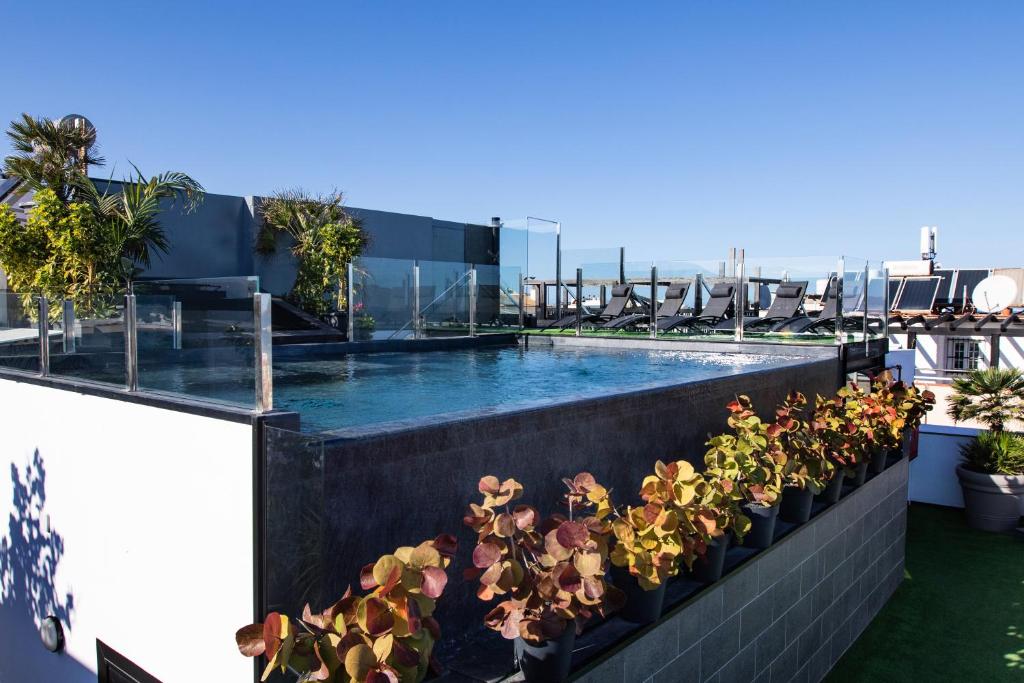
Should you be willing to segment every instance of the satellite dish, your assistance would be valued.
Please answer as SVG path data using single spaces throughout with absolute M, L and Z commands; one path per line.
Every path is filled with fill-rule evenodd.
M 68 114 L 60 119 L 60 125 L 75 128 L 80 128 L 88 134 L 95 134 L 95 127 L 85 116 L 76 114 Z
M 1003 310 L 1012 305 L 1017 295 L 1017 285 L 1013 279 L 1004 275 L 994 275 L 985 278 L 978 283 L 972 293 L 972 302 L 978 312 L 995 313 Z

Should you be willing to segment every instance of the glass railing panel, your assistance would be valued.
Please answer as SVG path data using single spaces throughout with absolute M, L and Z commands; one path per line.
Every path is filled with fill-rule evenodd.
M 0 295 L 0 366 L 7 368 L 32 372 L 39 372 L 39 353 L 38 310 L 33 296 L 3 291 Z
M 430 261 L 420 262 L 420 323 L 422 332 L 429 336 L 461 336 L 469 334 L 471 297 L 470 292 L 470 264 Z M 493 322 L 495 301 L 493 294 L 488 295 L 487 313 L 483 312 L 480 301 L 481 289 L 493 290 L 495 273 L 492 266 L 487 272 L 487 285 L 482 284 L 483 271 L 477 268 L 477 321 L 488 320 Z
M 50 373 L 56 376 L 100 382 L 125 387 L 125 341 L 124 294 L 114 294 L 91 300 L 86 307 L 81 304 L 76 308 L 69 307 L 67 312 L 69 320 L 67 326 L 71 331 L 69 343 L 58 349 L 51 344 L 50 363 Z M 57 311 L 51 314 L 51 320 L 59 319 L 63 320 L 65 312 L 62 302 L 51 303 L 51 311 L 56 307 Z
M 258 278 L 211 278 L 196 280 L 168 280 L 139 282 L 134 285 L 137 324 L 139 389 L 192 396 L 247 408 L 255 407 L 255 318 L 253 296 L 258 290 Z
M 353 330 L 356 341 L 361 341 L 408 336 L 412 334 L 412 324 L 414 305 L 414 261 L 407 259 L 394 259 L 374 257 L 358 257 L 354 263 L 354 279 L 352 309 L 353 313 Z M 421 301 L 429 301 L 434 286 L 421 280 Z

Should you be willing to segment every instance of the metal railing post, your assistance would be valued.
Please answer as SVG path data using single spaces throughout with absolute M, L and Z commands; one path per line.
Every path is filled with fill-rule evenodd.
M 124 317 L 125 351 L 125 379 L 127 391 L 133 392 L 138 390 L 138 364 L 136 299 L 133 293 L 125 294 Z
M 840 345 L 844 341 L 843 326 L 843 285 L 845 269 L 845 258 L 841 257 L 838 262 L 837 267 L 837 274 L 835 282 L 836 309 L 835 326 L 835 342 Z
M 869 304 L 869 261 L 865 261 L 864 280 L 863 286 L 864 296 L 864 311 L 862 325 L 862 332 L 864 339 L 865 355 L 869 349 L 869 339 L 868 341 L 869 327 L 868 320 L 870 307 Z
M 746 285 L 744 281 L 744 271 L 745 249 L 739 249 L 733 266 L 735 274 L 736 286 L 736 299 L 734 315 L 734 340 L 738 342 L 742 342 L 744 338 L 744 327 L 743 322 L 745 313 L 746 297 Z
M 474 266 L 470 268 L 469 275 L 469 334 L 472 338 L 476 336 L 476 318 L 477 296 L 477 272 Z
M 414 261 L 413 270 L 413 308 L 412 312 L 413 318 L 413 333 L 414 339 L 421 339 L 420 300 L 420 268 L 417 261 Z
M 575 336 L 581 336 L 582 320 L 582 268 L 576 268 L 576 278 L 575 327 Z
M 560 223 L 556 222 L 556 311 L 555 320 L 562 318 L 562 309 L 561 305 L 562 297 L 561 255 L 561 246 Z
M 888 340 L 889 334 L 889 315 L 890 311 L 889 298 L 889 270 L 883 261 L 882 263 L 883 287 L 883 307 L 882 322 L 883 338 Z
M 68 299 L 64 299 L 62 307 L 63 349 L 65 354 L 76 353 L 75 320 L 74 305 L 73 300 Z
M 354 266 L 351 261 L 347 264 L 346 281 L 346 307 L 347 311 L 346 330 L 346 339 L 350 342 L 354 341 L 354 286 L 353 282 L 354 276 Z
M 44 377 L 50 374 L 49 331 L 49 320 L 48 299 L 44 296 L 37 297 L 38 313 L 37 329 L 38 333 L 39 369 L 39 374 Z
M 658 281 L 658 270 L 656 265 L 652 265 L 651 270 L 650 326 L 649 333 L 650 338 L 656 339 L 657 335 L 658 307 L 657 295 Z
M 693 285 L 694 294 L 693 315 L 699 315 L 703 306 L 703 279 L 701 273 L 695 273 Z
M 173 350 L 181 350 L 183 343 L 183 330 L 182 305 L 182 301 L 174 301 L 172 304 L 171 318 L 172 316 L 172 346 Z
M 273 410 L 272 342 L 271 294 L 256 292 L 253 297 L 254 331 L 254 339 L 255 399 L 256 411 L 261 413 Z
M 525 326 L 525 287 L 522 273 L 520 272 L 518 276 L 518 327 L 523 330 Z
M 619 280 L 618 284 L 622 285 L 626 284 L 625 269 L 625 247 L 620 247 L 619 254 Z

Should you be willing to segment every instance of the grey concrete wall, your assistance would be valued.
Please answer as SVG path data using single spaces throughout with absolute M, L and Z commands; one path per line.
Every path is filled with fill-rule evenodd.
M 418 421 L 403 430 L 342 430 L 334 439 L 267 430 L 267 501 L 268 607 L 293 613 L 301 610 L 303 595 L 316 606 L 342 594 L 348 584 L 358 579 L 360 566 L 401 545 L 414 544 L 443 532 L 456 534 L 463 546 L 449 574 L 458 578 L 467 564 L 475 536 L 460 521 L 468 502 L 478 500 L 477 482 L 484 474 L 515 478 L 525 485 L 524 501 L 546 513 L 554 512 L 564 488 L 560 478 L 586 470 L 615 491 L 623 503 L 633 497 L 656 460 L 687 459 L 702 467 L 707 435 L 725 428 L 726 403 L 739 393 L 749 394 L 760 411 L 769 411 L 793 388 L 811 395 L 832 393 L 837 385 L 837 359 L 800 362 L 777 368 L 503 414 L 480 413 L 445 421 L 444 416 Z M 482 627 L 481 620 L 490 607 L 475 597 L 475 586 L 454 578 L 438 608 L 448 641 L 439 656 L 450 654 Z M 295 586 L 294 576 L 313 576 L 312 585 Z M 553 386 L 551 395 L 570 394 L 574 388 Z
M 901 582 L 904 574 L 908 462 L 905 458 L 740 567 L 684 605 L 577 676 L 577 680 L 587 683 L 675 682 L 680 683 L 786 683 L 815 683 L 821 680 L 877 614 Z

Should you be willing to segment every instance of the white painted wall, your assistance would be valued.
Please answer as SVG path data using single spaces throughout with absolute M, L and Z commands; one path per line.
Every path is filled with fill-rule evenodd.
M 252 433 L 249 425 L 0 379 L 0 521 L 11 521 L 0 526 L 0 668 L 0 682 L 58 681 L 62 683 L 95 682 L 97 637 L 165 683 L 251 680 L 252 662 L 238 654 L 233 641 L 234 630 L 252 619 Z M 44 649 L 35 631 L 40 618 L 54 611 L 64 617 L 67 653 L 55 656 Z M 30 498 L 13 501 L 28 489 Z
M 956 467 L 961 461 L 959 447 L 973 439 L 978 430 L 971 428 L 937 425 L 921 425 L 919 436 L 918 457 L 911 462 L 910 471 L 908 497 L 911 501 L 915 501 L 960 508 L 964 507 L 963 499 L 956 472 Z

